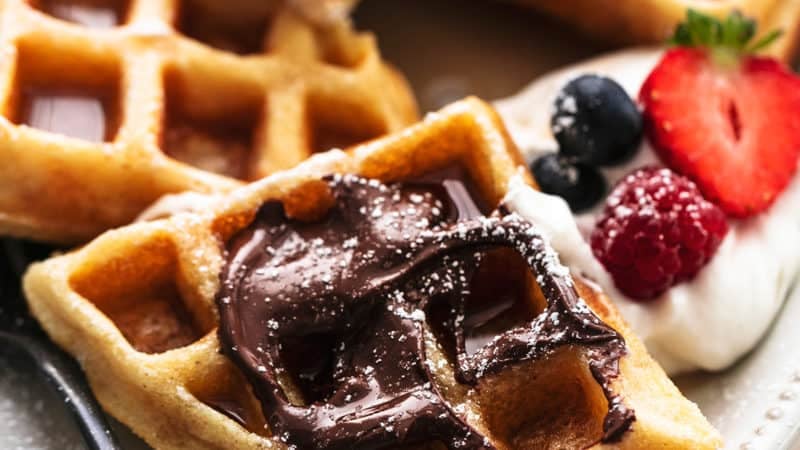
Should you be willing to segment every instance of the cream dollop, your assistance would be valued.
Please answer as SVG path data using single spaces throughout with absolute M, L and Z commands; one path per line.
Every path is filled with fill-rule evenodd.
M 714 257 L 693 280 L 676 285 L 656 299 L 647 303 L 633 301 L 618 291 L 609 275 L 593 255 L 587 239 L 602 208 L 602 203 L 591 211 L 573 216 L 563 199 L 538 192 L 520 183 L 511 187 L 506 202 L 516 212 L 540 225 L 565 264 L 599 283 L 615 302 L 623 315 L 654 356 L 670 374 L 699 369 L 718 370 L 728 367 L 754 347 L 769 327 L 800 273 L 800 177 L 796 177 L 768 211 L 745 221 L 730 220 L 730 229 Z M 605 75 L 617 81 L 635 99 L 644 80 L 660 58 L 661 49 L 634 49 L 615 53 L 569 67 L 538 79 L 514 97 L 497 101 L 495 105 L 505 121 L 512 136 L 530 162 L 538 155 L 558 149 L 549 125 L 553 101 L 561 87 L 574 77 L 588 73 Z M 638 167 L 660 161 L 645 139 L 633 160 L 603 172 L 610 185 Z

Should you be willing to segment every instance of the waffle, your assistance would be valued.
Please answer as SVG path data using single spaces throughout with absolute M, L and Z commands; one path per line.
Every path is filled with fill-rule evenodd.
M 0 160 L 0 235 L 12 235 L 64 243 L 83 242 L 108 229 L 130 222 L 139 212 L 163 194 L 186 191 L 223 192 L 270 173 L 293 166 L 316 151 L 353 145 L 401 128 L 416 120 L 416 106 L 405 80 L 382 61 L 372 36 L 354 32 L 346 20 L 310 20 L 305 16 L 312 2 L 179 0 L 4 0 L 0 5 Z
M 323 24 L 329 24 L 336 21 L 345 19 L 350 13 L 358 0 L 289 0 L 290 3 L 307 18 L 312 21 Z
M 223 196 L 209 196 L 198 212 L 177 213 L 166 219 L 142 222 L 107 232 L 84 247 L 33 266 L 23 280 L 32 312 L 54 340 L 76 357 L 86 371 L 92 387 L 104 408 L 157 449 L 286 448 L 269 432 L 263 412 L 244 377 L 221 351 L 217 331 L 218 318 L 214 300 L 223 263 L 221 244 L 252 221 L 256 210 L 267 200 L 281 200 L 289 216 L 302 220 L 317 218 L 326 204 L 327 188 L 319 179 L 328 173 L 350 173 L 386 181 L 405 180 L 455 164 L 464 168 L 483 201 L 497 206 L 513 181 L 533 183 L 498 116 L 487 104 L 471 98 L 451 105 L 404 131 L 356 147 L 347 152 L 335 151 L 315 156 L 296 167 L 268 177 Z M 466 392 L 457 385 L 448 364 L 437 364 L 436 382 L 451 402 L 465 405 L 470 424 L 490 436 L 496 448 L 612 448 L 709 449 L 719 447 L 719 438 L 694 404 L 684 398 L 631 333 L 607 298 L 592 285 L 576 279 L 579 292 L 596 313 L 625 338 L 629 352 L 620 360 L 620 373 L 610 386 L 636 414 L 636 421 L 620 442 L 607 446 L 598 443 L 607 402 L 598 389 L 581 348 L 566 348 L 530 366 L 520 366 L 491 378 L 482 388 Z M 431 350 L 440 363 L 447 359 Z
M 756 19 L 761 33 L 766 33 L 776 29 L 782 29 L 785 33 L 783 37 L 767 48 L 765 52 L 788 62 L 796 56 L 798 40 L 800 36 L 800 0 L 719 0 L 715 1 L 697 0 L 567 0 L 559 1 L 537 0 L 513 0 L 519 3 L 531 6 L 551 14 L 575 25 L 588 34 L 602 38 L 616 44 L 657 44 L 662 43 L 673 34 L 676 25 L 684 20 L 688 8 L 722 18 L 726 17 L 731 10 L 737 9 L 747 16 Z

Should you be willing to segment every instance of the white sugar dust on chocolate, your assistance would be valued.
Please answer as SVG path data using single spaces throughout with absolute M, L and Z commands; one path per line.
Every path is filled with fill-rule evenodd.
M 494 449 L 490 439 L 471 426 L 462 413 L 444 398 L 432 375 L 424 341 L 426 332 L 431 329 L 455 368 L 455 381 L 468 387 L 515 364 L 540 359 L 565 346 L 585 347 L 592 375 L 609 401 L 601 441 L 616 442 L 634 422 L 634 412 L 610 388 L 609 381 L 617 375 L 619 358 L 627 352 L 623 338 L 594 314 L 576 292 L 569 273 L 533 226 L 516 215 L 498 211 L 484 217 L 461 181 L 454 180 L 422 181 L 391 185 L 353 176 L 332 176 L 327 179 L 335 203 L 319 222 L 303 222 L 287 217 L 281 203 L 269 202 L 262 206 L 251 224 L 227 242 L 227 258 L 217 299 L 221 317 L 220 335 L 224 352 L 238 364 L 254 387 L 274 435 L 296 448 L 367 449 L 440 442 L 453 449 Z M 517 254 L 535 276 L 547 303 L 546 309 L 489 336 L 477 331 L 483 321 L 474 314 L 474 292 L 489 289 L 502 299 L 507 286 L 489 285 L 476 277 L 481 260 L 500 248 Z M 302 398 L 286 392 L 284 381 L 289 379 Z M 511 307 L 500 303 L 495 309 Z

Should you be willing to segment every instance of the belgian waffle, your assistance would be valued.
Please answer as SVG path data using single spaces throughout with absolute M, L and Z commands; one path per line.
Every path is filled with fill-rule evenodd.
M 130 222 L 140 211 L 163 194 L 186 191 L 217 192 L 228 190 L 277 170 L 291 167 L 316 151 L 352 145 L 398 129 L 416 120 L 416 106 L 405 80 L 381 60 L 372 35 L 353 32 L 346 19 L 308 20 L 308 2 L 177 0 L 7 0 L 0 3 L 0 155 L 0 233 L 65 243 L 86 241 L 104 230 Z
M 768 48 L 765 52 L 788 62 L 796 56 L 798 39 L 800 39 L 800 0 L 720 0 L 716 1 L 694 0 L 567 0 L 563 1 L 531 0 L 513 0 L 519 3 L 528 5 L 547 12 L 575 25 L 589 34 L 600 37 L 617 44 L 660 44 L 672 35 L 677 24 L 684 20 L 688 8 L 724 19 L 733 10 L 739 10 L 746 16 L 757 20 L 761 33 L 767 33 L 776 29 L 782 29 L 786 35 Z
M 129 426 L 154 447 L 167 449 L 286 448 L 266 425 L 271 411 L 263 411 L 241 371 L 222 352 L 217 330 L 219 318 L 215 304 L 223 262 L 223 243 L 251 223 L 260 207 L 268 201 L 279 200 L 289 217 L 313 221 L 329 203 L 327 184 L 320 181 L 327 173 L 355 174 L 388 182 L 406 180 L 453 165 L 462 167 L 482 200 L 493 206 L 502 201 L 512 183 L 534 183 L 496 113 L 482 101 L 468 99 L 449 106 L 403 131 L 348 150 L 316 155 L 292 169 L 275 174 L 221 196 L 209 196 L 201 209 L 108 231 L 84 247 L 33 266 L 23 280 L 32 311 L 52 338 L 80 361 L 99 400 L 110 413 Z M 618 443 L 600 444 L 605 413 L 609 406 L 589 368 L 586 349 L 568 346 L 530 365 L 521 365 L 491 377 L 477 389 L 464 390 L 454 379 L 452 365 L 434 345 L 429 350 L 437 369 L 434 382 L 452 404 L 458 404 L 471 426 L 485 434 L 495 448 L 616 448 L 709 449 L 719 447 L 720 439 L 694 404 L 685 399 L 650 357 L 605 296 L 594 287 L 575 276 L 576 289 L 593 311 L 624 338 L 628 351 L 619 361 L 619 373 L 609 386 L 635 414 L 636 420 Z

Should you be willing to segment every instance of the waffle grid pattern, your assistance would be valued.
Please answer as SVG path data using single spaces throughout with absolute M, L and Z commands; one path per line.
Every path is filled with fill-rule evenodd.
M 320 154 L 287 171 L 280 172 L 222 196 L 210 196 L 197 204 L 196 212 L 180 213 L 166 219 L 138 223 L 108 232 L 81 249 L 33 266 L 23 282 L 33 313 L 56 342 L 77 357 L 102 405 L 157 449 L 285 448 L 278 439 L 271 437 L 259 405 L 239 371 L 220 353 L 214 297 L 223 260 L 222 243 L 249 223 L 258 207 L 267 200 L 281 200 L 290 216 L 313 219 L 324 205 L 328 190 L 321 177 L 330 173 L 353 173 L 386 181 L 403 180 L 454 165 L 462 166 L 485 201 L 495 205 L 505 196 L 512 180 L 533 183 L 519 155 L 495 112 L 486 104 L 472 98 L 450 106 L 406 130 L 343 152 Z M 588 447 L 600 433 L 606 404 L 580 349 L 565 349 L 532 367 L 521 366 L 490 380 L 478 390 L 468 392 L 454 380 L 452 368 L 432 342 L 426 350 L 436 363 L 435 378 L 446 399 L 463 407 L 471 424 L 490 436 L 499 449 Z M 625 337 L 630 353 L 621 360 L 621 374 L 612 386 L 638 414 L 633 430 L 614 448 L 717 448 L 720 440 L 693 404 L 684 399 L 623 323 L 605 296 L 579 281 L 580 293 L 596 313 Z
M 20 0 L 4 0 L 0 5 L 0 155 L 0 233 L 61 242 L 84 241 L 109 228 L 126 224 L 161 194 L 185 191 L 219 192 L 296 164 L 318 150 L 358 143 L 399 129 L 416 119 L 416 106 L 405 81 L 381 60 L 372 36 L 354 32 L 345 20 L 324 24 L 310 22 L 293 8 L 280 2 L 188 0 L 132 0 L 124 5 L 108 0 L 39 0 L 38 4 Z M 48 89 L 86 94 L 103 99 L 105 142 L 91 142 L 25 125 L 31 96 Z M 115 5 L 121 26 L 96 28 L 66 21 L 72 4 Z

